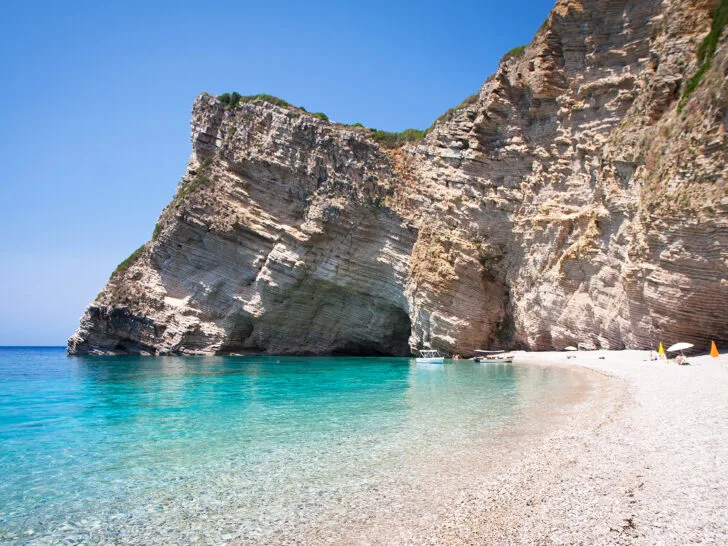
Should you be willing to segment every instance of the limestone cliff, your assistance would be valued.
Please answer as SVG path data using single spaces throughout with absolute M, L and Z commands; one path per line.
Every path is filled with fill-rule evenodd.
M 204 93 L 194 102 L 192 128 L 193 155 L 173 201 L 162 213 L 153 238 L 118 269 L 82 318 L 80 328 L 69 341 L 70 353 L 196 354 L 242 352 L 317 354 L 404 354 L 423 345 L 468 355 L 476 347 L 558 348 L 578 343 L 601 348 L 648 347 L 659 341 L 728 342 L 728 81 L 728 49 L 725 30 L 717 23 L 727 10 L 726 1 L 560 0 L 527 49 L 507 55 L 476 97 L 436 124 L 423 139 L 391 150 L 376 143 L 369 129 L 343 126 L 261 99 L 230 105 Z

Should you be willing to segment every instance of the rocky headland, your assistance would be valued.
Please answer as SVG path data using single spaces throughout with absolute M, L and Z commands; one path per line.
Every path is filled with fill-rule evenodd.
M 151 240 L 122 263 L 85 313 L 67 348 L 72 354 L 193 354 L 226 353 L 406 355 L 423 345 L 468 356 L 475 348 L 500 347 L 546 350 L 579 343 L 590 349 L 648 348 L 659 342 L 688 341 L 706 349 L 710 340 L 728 344 L 728 65 L 727 0 L 560 0 L 528 46 L 509 52 L 478 93 L 444 115 L 424 134 L 385 135 L 360 126 L 344 126 L 270 96 L 200 95 L 193 105 L 191 158 L 173 201 L 163 210 Z

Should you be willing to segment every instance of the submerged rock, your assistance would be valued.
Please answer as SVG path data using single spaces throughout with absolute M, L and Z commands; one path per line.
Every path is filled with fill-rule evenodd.
M 85 314 L 68 347 L 70 353 L 200 354 L 231 353 L 405 355 L 424 344 L 453 353 L 469 354 L 477 347 L 559 348 L 578 343 L 600 348 L 642 348 L 673 339 L 707 347 L 711 340 L 728 343 L 728 192 L 726 184 L 728 141 L 728 49 L 723 31 L 698 85 L 687 85 L 705 62 L 696 52 L 711 28 L 717 3 L 701 1 L 559 1 L 529 46 L 506 56 L 475 97 L 439 121 L 420 141 L 389 149 L 375 142 L 369 129 L 339 125 L 290 106 L 275 105 L 264 98 L 226 104 L 208 94 L 199 95 L 193 107 L 192 134 L 193 153 L 175 197 L 162 213 L 153 238 L 118 269 Z

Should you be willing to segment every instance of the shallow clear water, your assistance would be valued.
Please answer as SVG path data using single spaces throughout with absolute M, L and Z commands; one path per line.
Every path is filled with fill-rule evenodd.
M 67 357 L 62 348 L 0 348 L 0 540 L 9 542 L 75 540 L 93 537 L 100 541 L 191 540 L 210 542 L 263 539 L 300 526 L 346 521 L 414 500 L 416 488 L 436 488 L 435 473 L 444 480 L 462 479 L 454 460 L 487 466 L 489 449 L 495 453 L 501 433 L 545 410 L 552 412 L 583 385 L 568 371 L 536 367 L 475 364 L 469 361 L 454 361 L 439 365 L 419 365 L 407 358 L 183 357 Z

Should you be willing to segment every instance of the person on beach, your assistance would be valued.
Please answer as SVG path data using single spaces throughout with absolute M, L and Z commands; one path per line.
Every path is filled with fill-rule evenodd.
M 675 358 L 675 362 L 679 365 L 684 365 L 686 360 L 684 356 L 685 355 L 680 354 Z

